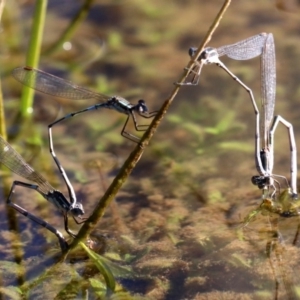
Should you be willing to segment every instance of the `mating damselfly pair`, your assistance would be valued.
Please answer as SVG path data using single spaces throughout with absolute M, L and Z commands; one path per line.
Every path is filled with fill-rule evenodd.
M 185 85 L 197 85 L 199 82 L 200 74 L 203 66 L 209 64 L 215 64 L 221 68 L 227 73 L 240 85 L 248 92 L 254 110 L 255 118 L 255 163 L 259 176 L 252 176 L 252 183 L 256 185 L 263 190 L 263 198 L 275 198 L 276 195 L 280 195 L 280 183 L 278 179 L 283 179 L 290 193 L 292 199 L 297 199 L 297 168 L 296 145 L 293 128 L 292 124 L 287 121 L 279 115 L 274 116 L 276 85 L 276 71 L 275 50 L 273 34 L 262 33 L 254 36 L 231 45 L 228 45 L 217 48 L 208 47 L 201 52 L 193 69 L 189 70 L 189 74 L 192 78 L 191 80 L 182 84 Z M 236 60 L 246 60 L 261 56 L 261 114 L 258 108 L 251 89 L 226 67 L 224 63 L 218 58 L 224 55 Z M 279 123 L 281 123 L 287 128 L 289 136 L 290 160 L 290 185 L 285 176 L 273 174 L 274 160 L 274 133 Z M 192 58 L 198 50 L 195 48 L 189 48 L 189 54 Z
M 286 274 L 293 274 L 284 269 L 285 266 L 290 264 L 290 253 L 285 249 L 284 240 L 279 229 L 279 217 L 288 218 L 293 217 L 297 217 L 298 221 L 298 225 L 293 233 L 292 245 L 296 245 L 300 232 L 300 225 L 299 221 L 300 213 L 300 205 L 299 201 L 295 201 L 297 198 L 297 168 L 296 143 L 292 124 L 284 119 L 280 116 L 274 116 L 276 84 L 275 49 L 273 35 L 269 34 L 263 33 L 231 45 L 227 45 L 219 48 L 207 48 L 202 51 L 199 56 L 193 59 L 197 59 L 195 68 L 187 70 L 192 78 L 190 82 L 184 84 L 191 85 L 198 84 L 199 78 L 203 65 L 208 64 L 215 64 L 223 69 L 249 93 L 255 116 L 255 164 L 259 175 L 252 177 L 252 183 L 256 185 L 263 190 L 261 203 L 258 207 L 250 212 L 243 220 L 239 227 L 243 229 L 254 219 L 260 214 L 263 216 L 268 216 L 267 220 L 268 228 L 264 228 L 258 232 L 267 232 L 268 236 L 265 251 L 269 261 L 275 281 L 275 295 L 274 299 L 279 299 L 280 289 L 285 291 L 285 295 L 284 299 L 297 299 L 298 295 L 296 291 L 293 287 L 293 278 L 289 278 Z M 231 58 L 238 60 L 250 59 L 260 55 L 261 57 L 261 110 L 258 109 L 251 89 L 247 86 L 220 61 L 219 56 L 226 55 Z M 290 156 L 290 184 L 285 176 L 279 175 L 273 173 L 274 161 L 274 133 L 280 121 L 288 129 Z M 194 48 L 190 48 L 189 54 L 193 57 L 198 50 Z M 283 256 L 284 251 L 288 253 L 286 263 L 284 263 Z M 255 243 L 251 240 L 251 250 Z M 283 187 L 280 181 L 285 184 Z

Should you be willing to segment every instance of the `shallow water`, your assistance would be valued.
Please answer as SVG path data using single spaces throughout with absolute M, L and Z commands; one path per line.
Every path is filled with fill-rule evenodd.
M 251 184 L 250 178 L 257 173 L 254 160 L 254 115 L 248 94 L 222 70 L 213 65 L 203 67 L 199 86 L 182 88 L 171 109 L 133 172 L 99 225 L 95 238 L 105 232 L 105 247 L 101 245 L 101 253 L 114 258 L 115 263 L 132 267 L 132 274 L 116 276 L 125 289 L 139 299 L 279 299 L 300 299 L 297 273 L 299 257 L 299 242 L 292 246 L 298 223 L 297 218 L 281 218 L 260 214 L 246 226 L 240 226 L 248 214 L 261 204 L 261 191 Z M 96 91 L 111 95 L 120 95 L 133 102 L 145 98 L 150 110 L 157 110 L 169 94 L 188 61 L 187 48 L 199 44 L 221 5 L 222 1 L 174 1 L 168 4 L 158 1 L 128 1 L 124 4 L 96 1 L 88 17 L 76 32 L 69 51 L 62 50 L 41 59 L 40 68 Z M 126 117 L 112 110 L 92 112 L 62 123 L 53 129 L 55 151 L 88 215 L 135 145 L 119 136 Z M 299 56 L 299 16 L 278 11 L 271 3 L 237 2 L 231 5 L 209 45 L 216 47 L 233 43 L 261 32 L 272 32 L 275 37 L 277 65 L 277 99 L 275 112 L 293 123 L 297 142 L 300 131 L 298 96 Z M 1 240 L 0 257 L 3 270 L 2 287 L 19 286 L 37 278 L 55 262 L 59 249 L 54 236 L 25 218 L 8 210 L 4 202 L 13 179 L 8 176 L 3 184 L 0 208 Z M 47 141 L 47 125 L 58 116 L 95 104 L 90 101 L 55 101 L 51 96 L 37 95 L 37 106 L 44 111 L 35 113 L 34 123 L 23 123 L 17 126 L 15 118 L 21 86 L 9 76 L 3 76 L 2 83 L 5 99 L 9 141 L 26 159 L 56 187 L 67 192 L 48 150 Z M 75 252 L 53 275 L 37 282 L 29 290 L 29 298 L 42 297 L 52 299 L 68 286 L 78 288 L 68 294 L 83 298 L 88 291 L 90 299 L 97 298 L 89 280 L 99 274 L 83 258 L 82 254 Z M 13 68 L 24 64 L 32 5 L 9 2 L 3 23 L 1 59 L 3 74 L 8 74 Z M 16 202 L 33 212 L 64 232 L 62 216 L 52 206 L 34 192 L 18 188 Z M 76 8 L 51 1 L 45 32 L 44 49 L 48 48 L 76 12 Z M 224 63 L 251 88 L 258 102 L 260 90 L 259 58 L 243 62 L 223 58 Z M 275 164 L 274 173 L 289 176 L 289 150 L 286 129 L 278 128 L 275 139 Z M 72 224 L 72 229 L 77 230 L 76 224 Z

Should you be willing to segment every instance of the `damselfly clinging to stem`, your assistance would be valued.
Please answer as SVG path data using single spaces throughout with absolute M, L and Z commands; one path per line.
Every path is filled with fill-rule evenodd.
M 266 33 L 261 33 L 259 34 L 238 42 L 234 44 L 222 46 L 218 48 L 208 47 L 203 50 L 198 58 L 198 62 L 192 70 L 191 69 L 192 80 L 187 82 L 176 84 L 183 85 L 198 85 L 203 65 L 215 64 L 221 68 L 231 76 L 235 80 L 245 89 L 249 92 L 250 89 L 237 77 L 231 72 L 219 58 L 220 57 L 225 55 L 235 60 L 248 60 L 256 57 L 262 54 L 262 51 L 267 35 Z M 191 47 L 189 50 L 190 57 L 193 57 L 197 51 L 197 48 Z
M 280 116 L 273 117 L 275 103 L 276 81 L 275 52 L 273 34 L 261 33 L 254 36 L 231 45 L 227 45 L 217 48 L 207 47 L 201 52 L 196 65 L 190 72 L 192 79 L 190 82 L 181 83 L 181 85 L 198 85 L 200 76 L 203 65 L 210 64 L 215 64 L 221 68 L 227 73 L 249 93 L 251 101 L 255 114 L 255 155 L 256 167 L 260 176 L 252 176 L 252 182 L 267 193 L 262 196 L 269 197 L 269 188 L 272 187 L 271 196 L 275 195 L 276 191 L 275 183 L 280 184 L 273 177 L 283 178 L 289 185 L 285 177 L 280 175 L 273 174 L 274 156 L 274 133 L 279 122 L 287 127 L 289 134 L 290 147 L 291 157 L 290 161 L 291 191 L 293 198 L 297 198 L 297 186 L 296 188 L 297 174 L 296 145 L 292 125 Z M 263 117 L 260 121 L 260 114 L 251 89 L 247 86 L 220 61 L 219 57 L 225 55 L 236 60 L 247 60 L 261 55 L 261 77 L 262 111 Z M 189 48 L 189 54 L 191 57 L 195 55 L 197 48 Z M 262 134 L 263 140 L 262 145 L 259 141 Z
M 133 104 L 121 97 L 117 96 L 108 96 L 90 91 L 71 82 L 40 70 L 29 67 L 20 67 L 13 70 L 12 74 L 16 80 L 27 86 L 43 93 L 63 98 L 76 100 L 85 99 L 95 99 L 102 102 L 79 111 L 68 114 L 65 116 L 49 125 L 49 132 L 51 136 L 51 128 L 58 123 L 82 113 L 103 108 L 111 109 L 127 115 L 127 118 L 121 132 L 121 135 L 134 142 L 138 143 L 140 139 L 134 135 L 126 131 L 126 127 L 130 117 L 132 118 L 136 131 L 146 131 L 149 125 L 140 125 L 137 121 L 136 114 L 137 114 L 144 118 L 152 118 L 156 115 L 156 111 L 149 112 L 144 100 L 139 100 L 137 104 Z
M 7 204 L 19 212 L 33 221 L 46 228 L 57 236 L 62 250 L 63 251 L 67 249 L 68 245 L 63 236 L 58 230 L 45 221 L 29 212 L 20 206 L 12 202 L 11 198 L 15 191 L 15 186 L 19 186 L 35 190 L 41 194 L 44 198 L 56 206 L 62 213 L 64 217 L 64 224 L 66 232 L 75 238 L 75 234 L 71 232 L 68 226 L 68 214 L 70 214 L 78 225 L 84 221 L 82 217 L 84 210 L 82 204 L 77 202 L 74 190 L 67 177 L 63 168 L 59 163 L 57 157 L 55 160 L 66 183 L 68 190 L 70 202 L 67 199 L 61 192 L 52 187 L 46 179 L 32 168 L 21 156 L 21 155 L 14 150 L 11 145 L 0 136 L 0 162 L 16 174 L 34 183 L 32 184 L 19 181 L 14 181 L 7 199 Z M 79 221 L 75 218 L 82 219 Z

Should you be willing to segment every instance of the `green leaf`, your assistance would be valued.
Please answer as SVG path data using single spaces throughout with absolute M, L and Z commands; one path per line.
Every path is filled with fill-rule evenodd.
M 10 286 L 6 287 L 1 287 L 0 289 L 0 293 L 3 297 L 5 295 L 9 297 L 9 299 L 13 299 L 11 300 L 18 299 L 16 300 L 20 299 L 20 295 L 22 295 L 22 293 L 20 289 L 16 287 Z
M 79 242 L 80 246 L 84 249 L 90 258 L 95 264 L 103 276 L 106 282 L 107 287 L 107 291 L 109 290 L 113 292 L 115 291 L 116 283 L 113 275 L 104 258 L 98 254 L 88 248 L 83 242 Z
M 106 291 L 106 286 L 99 280 L 92 278 L 90 278 L 89 281 L 94 290 L 95 294 L 101 299 L 105 297 Z

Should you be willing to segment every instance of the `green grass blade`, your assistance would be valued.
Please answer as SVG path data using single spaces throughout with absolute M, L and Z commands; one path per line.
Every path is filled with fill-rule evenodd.
M 46 0 L 37 0 L 36 3 L 33 19 L 32 29 L 26 59 L 26 65 L 37 68 L 40 56 L 43 33 L 48 1 Z M 34 96 L 34 90 L 28 87 L 24 86 L 22 90 L 21 103 L 21 114 L 24 118 L 32 113 L 33 98 Z
M 110 292 L 114 292 L 115 291 L 116 283 L 113 275 L 110 269 L 103 258 L 99 255 L 88 248 L 83 242 L 79 242 L 80 246 L 85 250 L 88 255 L 93 261 L 103 276 L 106 282 L 107 288 L 107 292 L 112 291 Z

